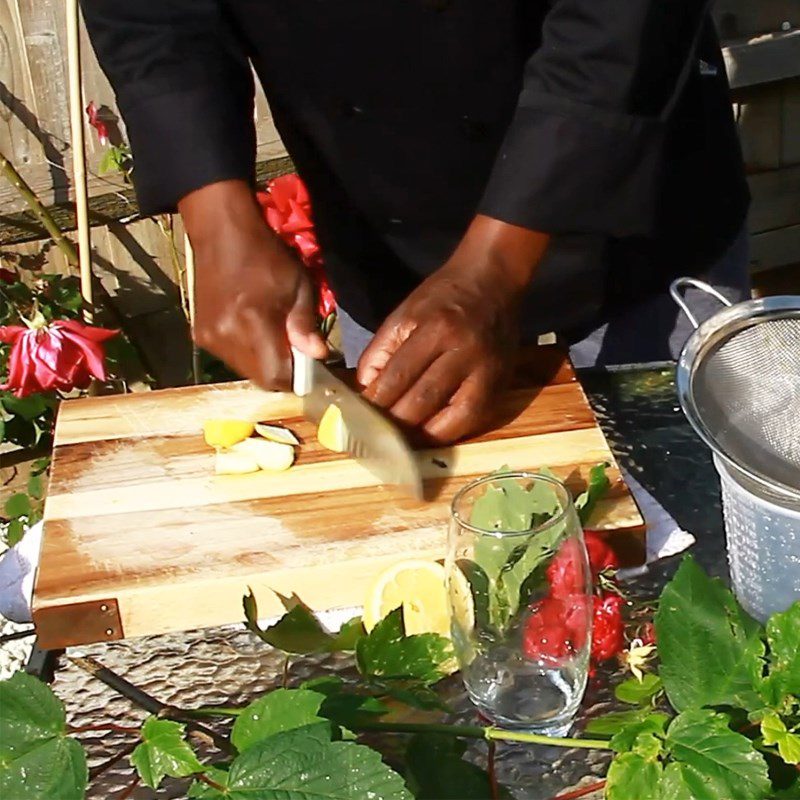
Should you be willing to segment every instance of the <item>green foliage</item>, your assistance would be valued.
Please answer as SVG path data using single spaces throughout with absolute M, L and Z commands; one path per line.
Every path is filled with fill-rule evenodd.
M 360 617 L 343 624 L 341 631 L 337 634 L 332 634 L 325 629 L 310 609 L 296 597 L 282 599 L 288 611 L 278 622 L 266 629 L 261 629 L 258 623 L 258 608 L 252 589 L 243 599 L 243 603 L 247 627 L 267 644 L 288 653 L 297 654 L 307 654 L 353 650 L 364 633 Z
M 656 712 L 648 715 L 639 721 L 626 725 L 611 738 L 610 745 L 617 752 L 627 752 L 635 749 L 643 743 L 640 737 L 651 735 L 663 736 L 666 725 L 669 720 L 669 715 L 660 712 Z
M 187 793 L 188 800 L 220 800 L 227 796 L 213 786 L 195 779 L 190 786 Z M 219 786 L 226 788 L 228 779 L 228 771 L 214 767 L 206 767 L 204 772 L 205 776 Z
M 648 759 L 638 753 L 627 752 L 614 759 L 608 771 L 606 782 L 606 800 L 664 800 L 668 798 L 660 792 L 659 787 L 663 772 L 663 768 L 660 762 Z M 690 800 L 691 794 L 684 799 Z M 675 795 L 675 800 L 681 796 Z
M 637 724 L 644 720 L 650 715 L 650 711 L 645 707 L 617 712 L 611 712 L 602 716 L 596 717 L 589 720 L 585 729 L 586 733 L 593 735 L 608 736 L 613 736 L 623 730 L 628 726 Z
M 759 665 L 757 680 L 758 689 L 762 698 L 771 708 L 782 709 L 795 696 L 800 696 L 800 601 L 793 604 L 787 611 L 773 615 L 767 623 L 766 630 L 768 649 L 763 665 Z
M 669 702 L 678 711 L 705 706 L 732 706 L 753 710 L 763 705 L 753 687 L 753 675 L 764 652 L 760 626 L 746 615 L 733 596 L 720 580 L 710 578 L 691 557 L 686 557 L 672 580 L 663 591 L 655 619 L 656 634 L 661 665 L 660 673 Z
M 489 776 L 483 769 L 464 760 L 466 744 L 456 738 L 434 734 L 416 734 L 410 738 L 405 752 L 406 782 L 416 800 L 485 800 L 493 796 Z M 504 798 L 511 797 L 505 790 L 501 790 L 500 797 Z
M 760 722 L 760 729 L 766 746 L 777 746 L 780 757 L 788 764 L 800 764 L 800 734 L 788 730 L 786 724 L 775 711 L 768 711 Z M 800 730 L 799 724 L 794 730 Z
M 653 699 L 663 688 L 663 684 L 659 676 L 652 673 L 646 673 L 640 681 L 634 677 L 623 682 L 615 687 L 615 697 L 622 702 L 634 705 L 649 705 Z
M 0 797 L 30 800 L 76 800 L 83 797 L 89 777 L 84 752 L 80 744 L 67 736 L 64 707 L 47 686 L 35 678 L 18 671 L 8 680 L 0 682 Z
M 366 678 L 413 680 L 428 684 L 435 683 L 447 674 L 453 655 L 450 641 L 436 634 L 405 635 L 402 613 L 402 609 L 396 609 L 379 622 L 368 635 L 358 641 L 356 653 L 357 664 L 360 671 Z
M 306 689 L 277 689 L 263 696 L 247 706 L 237 718 L 232 729 L 231 740 L 234 746 L 241 752 L 277 733 L 327 721 L 318 713 L 322 704 L 326 699 L 326 695 Z
M 597 503 L 608 491 L 610 487 L 610 481 L 606 473 L 608 463 L 603 463 L 595 466 L 590 469 L 588 485 L 586 490 L 575 499 L 575 505 L 581 524 L 585 527 Z
M 253 745 L 238 756 L 231 765 L 227 785 L 227 796 L 234 800 L 289 800 L 363 800 L 368 797 L 377 800 L 412 800 L 412 795 L 407 790 L 401 777 L 382 762 L 379 754 L 367 747 L 350 742 L 330 741 L 330 730 L 328 724 L 308 726 L 278 733 Z
M 183 777 L 203 771 L 204 767 L 198 760 L 191 747 L 184 739 L 184 725 L 177 722 L 151 716 L 144 723 L 141 730 L 142 741 L 132 753 L 130 760 L 144 783 L 154 789 L 158 787 L 165 776 Z

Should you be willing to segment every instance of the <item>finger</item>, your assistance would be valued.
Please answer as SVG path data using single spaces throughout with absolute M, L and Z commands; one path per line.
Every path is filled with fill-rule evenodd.
M 318 328 L 315 307 L 315 291 L 311 281 L 304 279 L 301 284 L 294 305 L 290 310 L 286 318 L 286 333 L 290 344 L 313 359 L 324 359 L 328 354 L 328 348 Z
M 431 337 L 425 335 L 424 328 L 417 328 L 411 336 L 405 340 L 391 356 L 377 376 L 367 387 L 364 393 L 366 399 L 383 408 L 390 408 L 411 388 L 440 354 L 440 350 L 431 341 Z
M 417 426 L 429 419 L 446 407 L 450 399 L 458 389 L 468 373 L 469 365 L 464 363 L 463 356 L 455 352 L 449 352 L 440 356 L 399 400 L 388 410 L 392 417 L 409 426 Z
M 472 373 L 461 385 L 446 407 L 427 422 L 422 429 L 437 444 L 450 444 L 480 429 L 487 419 L 491 396 L 495 382 L 484 369 Z
M 414 331 L 415 325 L 405 320 L 395 312 L 386 319 L 365 349 L 360 358 L 357 367 L 357 380 L 363 386 L 368 386 L 374 382 L 394 354 L 403 343 Z
M 287 390 L 291 388 L 292 366 L 290 351 L 285 331 L 285 321 L 279 313 L 260 313 L 254 309 L 248 309 L 242 312 L 244 326 L 248 330 L 249 372 L 246 376 L 263 388 L 269 390 Z

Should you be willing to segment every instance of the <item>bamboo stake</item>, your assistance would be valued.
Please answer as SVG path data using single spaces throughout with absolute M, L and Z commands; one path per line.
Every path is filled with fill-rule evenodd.
M 199 349 L 194 342 L 195 316 L 196 311 L 195 302 L 195 261 L 193 249 L 188 234 L 184 233 L 185 271 L 189 313 L 189 320 L 192 339 L 192 367 L 193 381 L 195 385 L 200 384 L 200 356 Z
M 78 250 L 82 296 L 84 300 L 84 317 L 88 325 L 92 323 L 94 316 L 94 301 L 91 264 L 91 240 L 88 213 L 88 199 L 84 134 L 82 81 L 80 51 L 80 36 L 78 0 L 66 0 L 66 20 L 68 63 L 70 119 L 73 177 L 78 235 Z

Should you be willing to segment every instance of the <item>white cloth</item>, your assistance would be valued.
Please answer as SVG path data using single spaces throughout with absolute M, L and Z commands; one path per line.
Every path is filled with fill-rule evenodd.
M 31 527 L 17 544 L 5 552 L 0 559 L 0 615 L 11 621 L 21 623 L 31 621 L 31 604 L 35 574 L 39 559 L 39 554 L 42 536 L 43 524 L 39 522 Z

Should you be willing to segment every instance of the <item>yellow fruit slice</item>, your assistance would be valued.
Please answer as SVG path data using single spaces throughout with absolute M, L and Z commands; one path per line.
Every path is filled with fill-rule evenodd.
M 449 602 L 445 585 L 445 570 L 438 562 L 418 560 L 409 560 L 398 563 L 379 574 L 368 592 L 365 604 L 363 620 L 366 630 L 370 631 L 382 619 L 393 610 L 402 607 L 407 635 L 434 633 L 450 638 Z
M 317 432 L 317 439 L 322 446 L 334 452 L 346 452 L 347 432 L 340 408 L 336 405 L 332 403 L 325 411 L 320 421 Z
M 300 442 L 294 433 L 290 430 L 281 426 L 264 423 L 257 423 L 255 426 L 255 432 L 266 439 L 278 443 L 299 446 Z
M 259 465 L 253 456 L 244 452 L 236 452 L 232 450 L 218 450 L 216 455 L 215 468 L 215 472 L 219 475 L 238 475 L 256 472 L 259 470 Z
M 282 471 L 288 469 L 293 464 L 295 457 L 294 448 L 288 444 L 283 444 L 259 438 L 249 438 L 232 446 L 231 451 L 254 459 L 260 469 L 271 471 Z
M 203 431 L 206 444 L 216 448 L 228 448 L 252 435 L 254 431 L 254 425 L 248 421 L 233 419 L 208 419 L 203 424 Z

